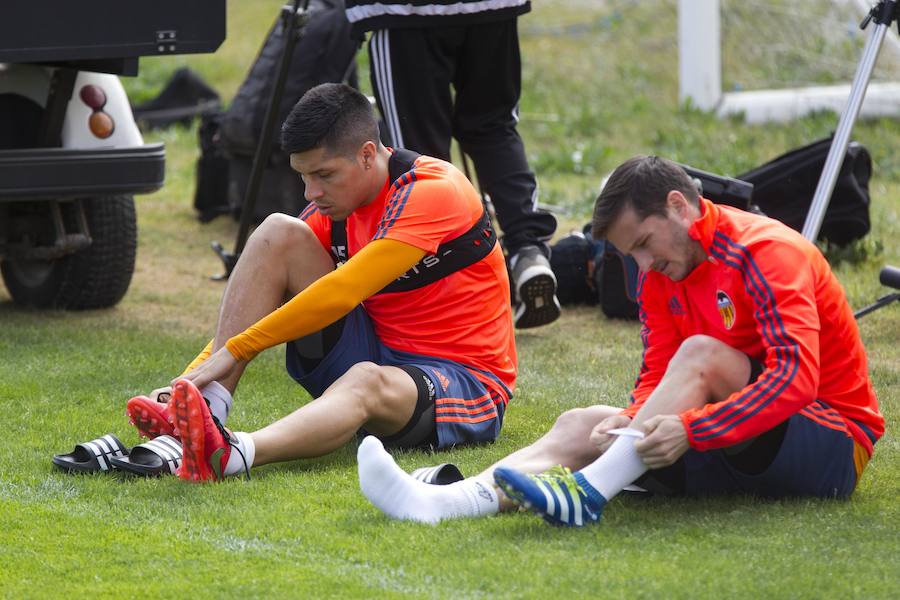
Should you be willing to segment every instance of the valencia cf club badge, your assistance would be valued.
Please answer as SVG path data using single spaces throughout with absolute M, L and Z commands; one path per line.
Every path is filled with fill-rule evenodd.
M 734 324 L 736 316 L 735 307 L 730 297 L 724 292 L 720 290 L 717 290 L 716 298 L 718 311 L 722 318 L 724 325 L 727 330 L 730 330 Z

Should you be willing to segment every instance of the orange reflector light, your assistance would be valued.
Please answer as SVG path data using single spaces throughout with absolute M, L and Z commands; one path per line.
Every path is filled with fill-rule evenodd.
M 111 116 L 106 113 L 101 111 L 97 111 L 92 114 L 89 119 L 89 127 L 91 132 L 97 137 L 101 139 L 105 139 L 111 136 L 115 129 L 115 124 Z

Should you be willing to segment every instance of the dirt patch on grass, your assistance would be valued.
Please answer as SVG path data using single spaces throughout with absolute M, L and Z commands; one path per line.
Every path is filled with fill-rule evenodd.
M 138 208 L 139 245 L 134 274 L 126 296 L 114 309 L 116 322 L 125 326 L 132 325 L 153 331 L 175 328 L 183 332 L 193 332 L 205 336 L 213 333 L 220 300 L 225 288 L 225 282 L 211 280 L 209 276 L 224 272 L 223 264 L 210 248 L 210 241 L 218 240 L 228 248 L 233 248 L 237 225 L 229 217 L 221 217 L 209 225 L 200 224 L 184 206 L 175 207 L 166 202 L 155 202 L 152 196 L 146 204 L 140 196 L 136 201 Z M 7 289 L 0 284 L 0 303 L 11 304 L 12 300 Z M 72 312 L 69 318 L 77 318 L 80 313 Z

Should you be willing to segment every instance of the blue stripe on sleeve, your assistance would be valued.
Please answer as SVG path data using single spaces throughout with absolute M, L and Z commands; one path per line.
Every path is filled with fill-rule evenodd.
M 408 193 L 409 189 L 406 187 L 409 181 L 407 174 L 404 174 L 394 183 L 384 212 L 372 240 L 378 239 L 384 236 L 386 232 L 387 224 L 395 214 L 399 203 L 403 195 Z
M 309 203 L 300 214 L 298 218 L 305 221 L 308 218 L 315 212 L 318 210 L 315 204 Z
M 379 230 L 373 238 L 373 240 L 383 238 L 402 212 L 405 206 L 417 179 L 414 170 L 410 170 L 405 176 L 409 176 L 409 181 L 406 185 L 402 196 L 394 201 L 396 203 L 394 209 L 391 214 L 386 214 L 379 226 Z
M 768 406 L 793 381 L 799 366 L 799 346 L 787 333 L 776 306 L 774 293 L 747 249 L 717 231 L 711 251 L 714 256 L 740 272 L 748 293 L 757 305 L 757 317 L 762 325 L 762 333 L 769 345 L 774 347 L 779 367 L 736 399 L 693 424 L 694 438 L 698 440 L 708 440 L 727 433 Z M 729 422 L 724 429 L 712 432 Z

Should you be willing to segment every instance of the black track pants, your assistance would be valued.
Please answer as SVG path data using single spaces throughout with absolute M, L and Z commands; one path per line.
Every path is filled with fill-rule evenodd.
M 546 243 L 555 231 L 556 221 L 553 215 L 537 209 L 537 183 L 527 163 L 523 143 L 516 130 L 517 108 L 521 86 L 521 69 L 516 19 L 468 26 L 388 29 L 373 32 L 369 45 L 372 87 L 394 145 L 446 160 L 450 159 L 451 136 L 458 140 L 463 151 L 472 158 L 480 186 L 490 197 L 495 207 L 507 250 L 512 254 L 524 245 L 535 244 L 548 254 Z

